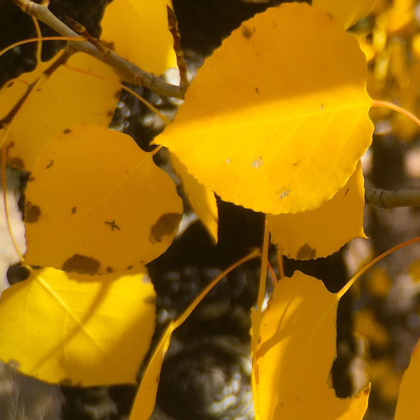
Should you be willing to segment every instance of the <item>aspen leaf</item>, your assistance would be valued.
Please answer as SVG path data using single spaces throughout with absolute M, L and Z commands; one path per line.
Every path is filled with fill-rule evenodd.
M 111 43 L 117 54 L 146 71 L 157 75 L 161 75 L 170 68 L 177 68 L 176 56 L 173 47 L 173 38 L 168 28 L 168 21 L 167 6 L 172 7 L 172 2 L 168 0 L 141 1 L 135 0 L 114 0 L 106 9 L 101 25 L 102 31 L 101 40 Z
M 30 93 L 19 112 L 14 116 L 9 133 L 5 139 L 4 133 L 8 131 L 3 129 L 3 136 L 0 140 L 0 144 L 5 142 L 7 153 L 7 163 L 17 169 L 30 171 L 50 139 L 60 134 L 73 125 L 84 123 L 110 125 L 118 100 L 120 88 L 112 83 L 84 74 L 72 71 L 61 65 L 48 77 L 41 75 L 40 83 Z M 119 78 L 109 66 L 85 54 L 79 53 L 74 55 L 69 59 L 68 64 L 102 76 L 115 82 L 119 82 Z M 29 74 L 22 77 L 31 79 L 33 75 Z M 20 84 L 16 81 L 15 85 L 21 89 Z M 45 63 L 39 65 L 44 69 Z
M 341 25 L 323 11 L 304 4 L 282 4 L 251 19 L 234 32 L 205 63 L 187 93 L 185 103 L 181 107 L 175 123 L 168 127 L 155 141 L 169 148 L 198 180 L 212 189 L 224 200 L 259 211 L 273 214 L 301 212 L 316 209 L 345 185 L 361 157 L 371 143 L 373 127 L 368 115 L 371 102 L 365 88 L 367 76 L 366 61 L 356 39 L 344 31 Z
M 31 265 L 50 266 L 68 271 L 94 275 L 126 270 L 149 262 L 165 252 L 176 234 L 182 213 L 182 201 L 176 191 L 176 185 L 166 173 L 154 164 L 152 154 L 143 152 L 130 136 L 99 126 L 82 125 L 71 128 L 49 143 L 34 169 L 27 190 L 24 217 L 26 224 L 27 249 L 26 263 Z
M 144 375 L 141 381 L 132 410 L 130 417 L 130 420 L 149 420 L 153 412 L 155 405 L 162 364 L 165 355 L 169 347 L 170 342 L 173 330 L 173 321 L 165 331 L 152 358 Z
M 295 419 L 328 420 L 361 420 L 366 410 L 370 387 L 369 385 L 350 399 L 338 399 L 331 385 L 330 370 L 336 355 L 336 317 L 339 298 L 337 294 L 330 293 L 321 281 L 297 271 L 292 278 L 283 278 L 276 287 L 269 303 L 263 314 L 253 311 L 252 317 L 253 363 L 253 381 L 254 403 L 257 419 L 266 420 Z
M 76 274 L 70 274 L 50 268 L 35 270 L 28 280 L 17 284 L 3 292 L 0 302 L 0 358 L 5 362 L 13 362 L 21 372 L 49 382 L 88 386 L 122 383 L 136 383 L 136 375 L 139 367 L 149 348 L 155 325 L 155 292 L 144 268 L 124 273 L 121 277 L 115 273 L 100 277 L 83 276 Z
M 347 29 L 356 23 L 367 14 L 372 7 L 376 0 L 339 0 L 341 1 L 333 0 L 313 0 L 312 5 L 314 7 L 318 7 L 332 14 L 339 22 L 343 24 L 344 28 Z
M 186 167 L 179 160 L 175 155 L 171 154 L 171 161 L 174 169 L 183 184 L 184 190 L 191 206 L 199 219 L 204 225 L 215 244 L 218 240 L 218 212 L 216 199 L 214 193 L 205 186 L 197 181 L 193 176 L 189 174 Z
M 396 409 L 395 420 L 417 420 L 420 416 L 420 400 L 419 396 L 420 384 L 420 367 L 419 346 L 419 342 L 417 345 L 412 354 L 410 364 L 404 374 L 400 387 L 400 391 Z
M 333 198 L 314 210 L 297 214 L 267 215 L 271 237 L 271 242 L 275 244 L 282 254 L 290 258 L 304 260 L 326 257 L 337 251 L 352 239 L 356 237 L 365 238 L 363 229 L 364 185 L 362 169 L 359 162 L 356 170 L 347 183 Z

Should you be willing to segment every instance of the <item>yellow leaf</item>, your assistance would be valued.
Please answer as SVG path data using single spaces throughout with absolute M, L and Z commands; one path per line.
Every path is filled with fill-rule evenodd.
M 22 170 L 31 171 L 37 159 L 51 138 L 60 134 L 71 126 L 82 123 L 109 125 L 118 101 L 120 89 L 119 87 L 107 81 L 73 71 L 61 66 L 53 72 L 49 79 L 43 74 L 39 83 L 26 99 L 20 112 L 13 118 L 11 129 L 6 139 L 0 132 L 0 145 L 5 141 L 8 155 L 7 162 L 12 166 Z M 68 64 L 105 77 L 119 83 L 119 78 L 109 66 L 85 54 L 79 53 L 69 59 Z M 31 73 L 22 77 L 31 80 L 33 77 Z M 21 90 L 20 82 L 15 82 L 16 89 Z M 45 68 L 45 63 L 41 63 L 40 67 Z M 39 69 L 34 71 L 39 73 Z
M 316 209 L 311 211 L 297 214 L 267 215 L 271 236 L 271 242 L 277 246 L 281 253 L 289 258 L 305 260 L 328 256 L 337 251 L 352 239 L 356 237 L 365 237 L 363 229 L 364 190 L 362 170 L 360 162 L 355 172 L 344 187 L 330 200 L 326 202 Z
M 419 396 L 420 384 L 420 367 L 419 346 L 419 342 L 417 345 L 412 354 L 410 364 L 404 374 L 400 387 L 400 391 L 396 409 L 395 420 L 418 420 L 420 416 L 420 400 Z
M 130 420 L 149 420 L 154 410 L 163 359 L 168 349 L 173 331 L 173 321 L 165 331 L 156 349 L 141 381 L 140 385 L 132 410 L 130 417 Z
M 177 68 L 176 56 L 173 47 L 173 39 L 168 27 L 167 5 L 172 8 L 172 2 L 168 0 L 141 1 L 135 0 L 114 0 L 106 9 L 101 25 L 102 31 L 101 40 L 112 43 L 116 53 L 146 71 L 160 76 L 170 68 Z
M 27 189 L 24 219 L 26 223 L 27 250 L 26 263 L 31 265 L 50 266 L 68 271 L 94 275 L 126 270 L 149 262 L 165 252 L 176 234 L 182 213 L 182 201 L 176 191 L 176 185 L 166 173 L 154 164 L 152 155 L 141 150 L 130 136 L 99 126 L 80 125 L 71 128 L 50 142 L 34 169 Z
M 216 244 L 218 240 L 218 212 L 216 199 L 213 192 L 202 184 L 197 181 L 193 176 L 189 174 L 186 167 L 179 160 L 175 155 L 171 154 L 171 161 L 174 169 L 181 181 L 186 195 L 192 208 L 209 233 L 214 243 Z
M 367 74 L 365 57 L 355 38 L 344 31 L 341 25 L 323 11 L 304 4 L 293 3 L 271 9 L 244 23 L 206 62 L 186 95 L 185 104 L 181 107 L 175 123 L 170 126 L 156 139 L 156 143 L 165 145 L 186 165 L 189 172 L 227 201 L 259 211 L 273 214 L 302 212 L 315 209 L 331 198 L 345 185 L 361 157 L 371 143 L 373 126 L 367 115 L 371 102 L 365 91 Z
M 122 383 L 136 383 L 136 375 L 140 364 L 148 350 L 154 330 L 155 320 L 155 296 L 154 289 L 144 268 L 123 275 L 111 274 L 100 277 L 82 276 L 48 268 L 40 270 L 35 270 L 28 280 L 17 284 L 3 292 L 0 302 L 0 358 L 5 362 L 13 361 L 21 372 L 49 382 L 88 386 Z
M 341 1 L 333 0 L 313 0 L 312 5 L 314 7 L 318 7 L 332 14 L 339 22 L 343 24 L 344 28 L 347 29 L 356 23 L 369 12 L 376 0 L 339 0 Z
M 339 295 L 328 292 L 321 281 L 296 271 L 292 278 L 285 278 L 277 285 L 267 308 L 262 314 L 262 318 L 259 323 L 256 311 L 252 316 L 253 339 L 259 336 L 253 356 L 254 382 L 254 402 L 257 420 L 290 420 L 295 419 L 328 420 L 350 420 L 362 419 L 366 410 L 370 386 L 363 389 L 357 395 L 347 399 L 336 398 L 335 393 L 330 384 L 330 374 L 331 366 L 336 356 L 336 318 Z

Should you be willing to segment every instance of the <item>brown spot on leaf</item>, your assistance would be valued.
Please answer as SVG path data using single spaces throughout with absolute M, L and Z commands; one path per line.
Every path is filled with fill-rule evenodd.
M 349 189 L 348 187 L 345 193 L 345 197 L 348 193 L 349 191 Z
M 127 270 L 130 270 L 134 267 L 131 265 L 127 267 Z
M 260 92 L 257 86 L 255 89 L 255 92 L 258 94 L 260 94 Z
M 29 201 L 25 203 L 24 210 L 24 222 L 29 223 L 34 223 L 38 221 L 40 216 L 41 216 L 41 210 L 39 206 L 35 205 L 34 205 Z
M 106 270 L 107 273 L 113 273 L 113 271 L 112 267 L 107 267 Z
M 297 259 L 303 260 L 314 259 L 316 258 L 316 249 L 311 248 L 308 244 L 305 244 L 298 250 L 297 255 Z
M 75 272 L 79 274 L 83 274 L 94 275 L 99 271 L 100 265 L 99 261 L 91 257 L 84 256 L 79 254 L 75 254 L 75 255 L 66 260 L 62 266 L 62 270 L 68 272 Z
M 24 171 L 25 167 L 24 161 L 21 158 L 17 157 L 7 158 L 7 164 L 16 169 L 21 170 L 19 171 Z
M 161 242 L 164 236 L 169 236 L 174 234 L 178 228 L 180 222 L 183 215 L 176 213 L 168 213 L 163 215 L 162 215 L 156 223 L 156 224 L 152 226 L 149 239 L 152 243 Z
M 71 129 L 67 128 L 63 131 L 63 134 L 70 134 L 72 132 Z
M 73 207 L 72 210 L 72 215 L 74 215 L 77 211 L 77 207 Z
M 54 162 L 53 158 L 52 161 L 51 159 L 49 163 L 46 167 L 46 169 L 49 169 L 52 165 L 53 167 Z
M 242 32 L 243 37 L 247 39 L 250 39 L 251 38 L 253 34 L 251 30 L 248 28 L 244 26 Z

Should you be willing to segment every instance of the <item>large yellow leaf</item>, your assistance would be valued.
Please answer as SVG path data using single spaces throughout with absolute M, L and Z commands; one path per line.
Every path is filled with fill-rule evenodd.
M 8 164 L 19 169 L 32 170 L 37 159 L 50 139 L 58 135 L 73 125 L 84 123 L 109 125 L 118 101 L 120 89 L 119 87 L 107 81 L 73 71 L 61 66 L 52 73 L 50 77 L 41 76 L 40 84 L 35 87 L 25 101 L 20 111 L 13 119 L 11 129 L 6 138 L 4 133 L 8 130 L 0 131 L 0 144 L 5 142 L 8 154 Z M 119 82 L 119 78 L 109 66 L 85 54 L 79 53 L 69 59 L 68 64 L 102 76 L 115 82 Z M 11 88 L 21 92 L 21 83 L 15 82 Z M 23 80 L 32 80 L 34 76 L 30 73 L 22 76 Z M 6 90 L 11 106 L 15 105 L 10 92 Z M 40 64 L 42 70 L 46 67 L 45 63 Z M 35 74 L 40 72 L 36 69 Z
M 350 27 L 367 14 L 373 5 L 376 0 L 339 0 L 341 1 L 333 0 L 313 0 L 311 4 L 315 7 L 318 7 L 330 13 L 338 20 L 342 23 L 345 29 Z
M 244 23 L 205 63 L 189 90 L 174 124 L 170 126 L 155 140 L 175 153 L 198 180 L 212 189 L 225 200 L 259 211 L 275 214 L 313 210 L 332 197 L 345 185 L 361 157 L 370 144 L 373 128 L 368 116 L 371 101 L 365 91 L 367 73 L 365 57 L 354 37 L 346 33 L 339 23 L 332 19 L 323 11 L 304 4 L 285 4 L 277 8 L 273 8 Z
M 27 250 L 26 264 L 50 266 L 68 271 L 94 275 L 125 270 L 145 264 L 165 252 L 176 234 L 182 213 L 182 201 L 177 194 L 175 184 L 168 175 L 154 164 L 152 155 L 141 150 L 130 136 L 99 126 L 80 125 L 71 128 L 49 143 L 34 169 L 27 190 L 24 219 L 26 223 Z
M 404 374 L 400 387 L 400 392 L 397 404 L 395 420 L 418 420 L 420 417 L 420 368 L 419 345 L 418 343 L 412 354 L 410 364 Z
M 275 289 L 268 306 L 262 315 L 254 311 L 252 315 L 253 341 L 253 387 L 256 418 L 263 420 L 289 420 L 300 419 L 323 420 L 357 420 L 362 419 L 367 407 L 367 403 L 370 387 L 367 387 L 351 398 L 347 399 L 337 399 L 331 385 L 330 370 L 336 355 L 336 317 L 339 295 L 328 292 L 322 282 L 300 272 L 295 272 L 294 277 L 281 280 Z
M 355 172 L 344 187 L 330 200 L 314 210 L 297 214 L 267 215 L 272 243 L 276 244 L 281 253 L 289 258 L 304 260 L 326 257 L 337 251 L 352 239 L 356 237 L 365 237 L 363 229 L 364 183 L 362 170 L 360 162 Z
M 114 0 L 106 9 L 101 25 L 103 29 L 101 40 L 112 43 L 116 53 L 144 70 L 159 76 L 170 68 L 177 68 L 176 56 L 173 47 L 173 38 L 168 28 L 168 21 L 167 6 L 172 7 L 172 0 L 156 0 L 150 1 L 128 0 Z
M 218 239 L 218 211 L 216 199 L 214 193 L 205 186 L 197 181 L 192 175 L 188 173 L 187 168 L 179 160 L 175 155 L 171 154 L 171 161 L 174 169 L 181 181 L 186 195 L 192 208 L 209 233 L 214 243 L 217 243 Z
M 49 382 L 88 386 L 121 383 L 135 383 L 138 369 L 149 348 L 155 325 L 155 296 L 154 289 L 144 269 L 124 273 L 124 275 L 111 274 L 100 277 L 82 276 L 48 268 L 35 271 L 28 280 L 17 284 L 3 292 L 0 302 L 0 359 L 5 362 L 13 361 L 21 372 Z

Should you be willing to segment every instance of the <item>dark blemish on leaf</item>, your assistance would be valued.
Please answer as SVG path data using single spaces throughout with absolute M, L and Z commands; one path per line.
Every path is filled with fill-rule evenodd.
M 66 378 L 62 380 L 59 383 L 60 385 L 65 386 L 73 386 L 73 383 L 71 379 L 70 378 Z
M 113 222 L 109 222 L 105 221 L 104 223 L 110 225 L 110 226 L 113 232 L 116 228 L 116 230 L 121 230 L 119 226 L 115 223 L 115 220 L 111 221 Z
M 257 86 L 255 89 L 255 92 L 258 94 L 260 94 L 260 92 Z
M 77 207 L 73 207 L 72 210 L 72 215 L 74 215 L 77 211 Z
M 127 267 L 127 270 L 129 270 L 133 269 L 133 266 L 131 265 Z
M 297 259 L 303 260 L 314 259 L 316 258 L 316 249 L 311 248 L 308 244 L 305 244 L 298 250 L 297 255 Z
M 349 189 L 348 187 L 345 193 L 345 197 L 348 193 L 349 191 Z
M 298 167 L 300 165 L 301 161 L 300 160 L 294 163 L 293 164 L 294 167 Z
M 324 110 L 324 106 L 322 103 L 320 106 L 320 110 L 323 111 Z
M 94 275 L 99 271 L 100 265 L 99 261 L 91 257 L 84 256 L 79 254 L 75 254 L 75 255 L 71 257 L 63 263 L 62 270 L 68 272 L 75 272 L 79 274 L 83 274 Z
M 14 84 L 14 82 L 13 81 L 9 83 L 6 87 L 7 89 L 13 86 Z
M 252 36 L 253 34 L 251 30 L 248 28 L 244 26 L 242 32 L 243 37 L 247 39 L 248 41 Z
M 28 178 L 28 182 L 34 182 L 35 181 L 35 177 L 32 176 Z
M 52 161 L 51 159 L 49 163 L 46 167 L 46 169 L 49 169 L 52 165 L 53 167 L 54 162 L 53 158 Z
M 70 134 L 72 132 L 71 129 L 67 128 L 63 131 L 63 134 Z
M 107 267 L 106 270 L 107 273 L 113 273 L 113 271 L 112 267 Z
M 107 114 L 108 117 L 110 117 L 114 115 L 114 112 L 112 111 L 108 111 Z
M 327 13 L 327 17 L 331 20 L 335 19 L 334 18 L 334 17 L 331 13 Z
M 7 164 L 16 169 L 21 170 L 19 171 L 24 171 L 25 167 L 25 165 L 22 159 L 17 157 L 15 157 L 13 158 L 7 159 Z
M 156 297 L 153 296 L 149 296 L 147 297 L 142 301 L 147 304 L 156 305 Z
M 279 195 L 280 199 L 282 199 L 286 197 L 291 191 L 292 190 L 286 190 Z
M 41 215 L 41 210 L 39 206 L 35 205 L 34 205 L 29 201 L 25 203 L 24 210 L 24 222 L 29 223 L 34 223 L 38 221 Z
M 169 213 L 162 215 L 156 223 L 156 224 L 152 226 L 149 239 L 153 244 L 157 242 L 160 243 L 163 239 L 164 235 L 165 236 L 173 235 L 177 230 L 182 217 L 182 215 L 177 213 Z

